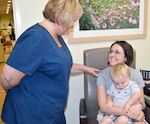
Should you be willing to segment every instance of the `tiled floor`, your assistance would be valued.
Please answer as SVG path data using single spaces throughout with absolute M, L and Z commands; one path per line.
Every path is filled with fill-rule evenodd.
M 6 93 L 3 92 L 1 85 L 0 86 L 0 114 L 1 112 L 4 100 Z M 2 63 L 0 63 L 0 74 L 1 74 L 3 66 L 4 66 L 5 62 Z M 9 54 L 5 54 L 4 57 L 5 57 L 5 61 L 6 61 L 9 56 Z M 4 124 L 1 119 L 0 120 L 0 124 Z

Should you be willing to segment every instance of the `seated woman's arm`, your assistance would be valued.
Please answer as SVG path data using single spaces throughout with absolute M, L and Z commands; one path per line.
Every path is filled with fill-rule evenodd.
M 131 106 L 131 112 L 126 114 L 128 115 L 128 117 L 138 120 L 143 120 L 144 118 L 145 117 L 143 112 L 142 111 L 142 106 L 143 104 L 145 108 L 146 107 L 144 99 L 144 95 L 143 88 L 140 89 L 141 95 L 139 102 L 139 103 L 136 104 Z M 141 104 L 142 104 L 142 105 L 141 106 Z

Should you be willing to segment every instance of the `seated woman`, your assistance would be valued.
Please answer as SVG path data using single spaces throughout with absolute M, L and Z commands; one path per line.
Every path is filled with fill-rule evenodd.
M 142 110 L 143 109 L 145 108 L 144 94 L 143 92 L 144 82 L 142 76 L 140 72 L 130 67 L 129 69 L 130 71 L 131 80 L 137 82 L 140 89 L 141 95 L 139 102 L 136 104 L 131 106 L 131 108 L 129 112 L 125 112 L 123 108 L 124 107 L 114 106 L 109 110 L 107 109 L 106 104 L 106 98 L 107 94 L 106 93 L 110 87 L 113 82 L 110 76 L 110 72 L 111 66 L 115 65 L 119 63 L 124 63 L 128 65 L 129 67 L 132 63 L 133 59 L 133 49 L 131 45 L 125 41 L 117 41 L 111 45 L 110 50 L 108 54 L 108 62 L 110 66 L 105 69 L 100 73 L 99 74 L 97 80 L 97 92 L 98 102 L 100 110 L 100 112 L 103 112 L 108 114 L 119 115 L 124 115 L 132 119 L 138 120 L 133 124 L 145 124 L 144 118 L 144 114 Z M 99 113 L 97 117 L 98 122 L 100 120 Z

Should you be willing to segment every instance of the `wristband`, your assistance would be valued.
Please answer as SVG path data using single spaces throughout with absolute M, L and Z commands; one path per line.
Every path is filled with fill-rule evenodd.
M 144 104 L 143 104 L 139 102 L 141 104 L 142 110 L 145 110 L 145 108 Z

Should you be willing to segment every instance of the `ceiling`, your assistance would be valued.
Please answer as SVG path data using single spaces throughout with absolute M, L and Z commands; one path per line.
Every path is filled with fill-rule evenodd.
M 8 1 L 7 3 L 8 0 L 0 0 L 0 16 L 3 15 L 7 14 L 6 13 L 7 5 Z M 12 9 L 13 11 L 12 6 L 12 2 L 10 3 L 11 5 L 10 6 L 10 10 L 8 14 L 12 14 L 13 13 Z

